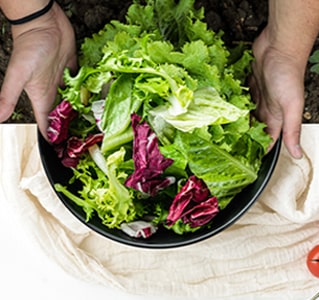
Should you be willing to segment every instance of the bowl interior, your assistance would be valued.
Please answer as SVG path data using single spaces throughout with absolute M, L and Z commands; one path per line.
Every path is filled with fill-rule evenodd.
M 130 237 L 120 230 L 110 229 L 103 225 L 98 217 L 93 217 L 89 222 L 85 222 L 86 216 L 82 208 L 78 206 L 61 193 L 56 192 L 58 197 L 69 210 L 82 222 L 90 228 L 105 237 L 124 244 L 137 247 L 158 249 L 179 247 L 195 243 L 216 235 L 239 219 L 253 204 L 258 198 L 266 186 L 275 167 L 280 152 L 281 144 L 281 139 L 279 139 L 271 151 L 264 157 L 257 180 L 247 187 L 232 200 L 225 209 L 219 212 L 212 222 L 210 228 L 205 228 L 192 233 L 182 235 L 178 235 L 169 230 L 159 229 L 156 234 L 147 239 L 138 239 Z M 40 133 L 38 132 L 39 151 L 43 166 L 47 176 L 52 186 L 57 183 L 67 186 L 69 181 L 73 174 L 71 170 L 63 166 L 60 161 L 51 145 L 47 143 Z M 76 194 L 77 185 L 71 185 L 70 190 Z

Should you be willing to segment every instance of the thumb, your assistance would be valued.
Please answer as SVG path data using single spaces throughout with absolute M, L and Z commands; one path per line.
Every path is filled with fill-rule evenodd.
M 6 121 L 12 114 L 23 90 L 26 82 L 26 80 L 16 71 L 9 65 L 5 75 L 0 94 L 0 122 Z

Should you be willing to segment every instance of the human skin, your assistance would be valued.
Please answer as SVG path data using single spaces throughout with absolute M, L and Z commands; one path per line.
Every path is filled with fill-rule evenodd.
M 319 29 L 319 0 L 269 0 L 269 21 L 267 26 L 255 42 L 253 48 L 256 60 L 253 66 L 254 73 L 251 83 L 253 99 L 257 102 L 257 116 L 267 124 L 267 130 L 276 142 L 282 130 L 284 143 L 293 157 L 298 158 L 302 157 L 302 150 L 300 146 L 300 135 L 304 102 L 304 74 L 308 58 Z M 22 91 L 26 91 L 32 103 L 36 119 L 42 134 L 46 137 L 47 116 L 52 107 L 58 85 L 62 83 L 61 79 L 64 67 L 68 67 L 74 70 L 76 66 L 74 33 L 72 27 L 59 6 L 55 3 L 52 9 L 45 15 L 35 20 L 22 25 L 12 25 L 12 31 L 14 47 L 0 94 L 0 122 L 6 120 L 12 113 Z M 19 0 L 0 0 L 0 6 L 6 16 L 10 19 L 18 19 L 42 8 L 47 4 L 48 0 L 31 0 L 27 1 Z
M 21 93 L 24 89 L 31 101 L 37 123 L 42 134 L 45 138 L 47 137 L 48 115 L 54 103 L 58 86 L 63 84 L 62 77 L 65 66 L 75 72 L 77 65 L 75 38 L 73 28 L 63 11 L 56 2 L 52 8 L 44 15 L 36 19 L 21 25 L 12 25 L 11 28 L 13 40 L 13 48 L 0 93 L 0 123 L 9 118 L 13 112 Z M 30 0 L 26 1 L 22 0 L 0 0 L 0 7 L 8 19 L 15 20 L 27 16 L 43 8 L 48 4 L 48 0 Z
M 304 106 L 304 76 L 309 56 L 316 38 L 319 32 L 319 0 L 269 0 L 269 17 L 267 26 L 253 44 L 253 51 L 255 58 L 253 65 L 253 75 L 251 79 L 251 89 L 253 98 L 257 105 L 256 114 L 259 119 L 267 124 L 267 130 L 275 142 L 279 137 L 282 131 L 283 142 L 290 154 L 295 158 L 301 158 L 303 154 L 300 144 L 300 139 L 302 120 L 302 114 Z

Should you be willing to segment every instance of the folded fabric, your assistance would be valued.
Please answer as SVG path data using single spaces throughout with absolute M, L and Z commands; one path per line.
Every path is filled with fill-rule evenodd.
M 24 220 L 26 230 L 33 236 L 45 252 L 67 272 L 80 279 L 118 288 L 136 294 L 175 296 L 192 299 L 310 299 L 319 289 L 319 280 L 311 275 L 306 266 L 306 257 L 309 250 L 319 242 L 319 198 L 317 185 L 319 181 L 319 130 L 318 125 L 304 125 L 302 132 L 302 145 L 305 152 L 304 159 L 294 161 L 283 147 L 274 173 L 267 187 L 258 200 L 240 220 L 218 235 L 197 244 L 181 248 L 165 250 L 152 250 L 129 247 L 109 240 L 92 231 L 74 217 L 63 205 L 50 185 L 42 168 L 37 147 L 37 133 L 35 125 L 1 125 L 0 130 L 0 177 L 0 197 L 13 205 L 14 211 Z

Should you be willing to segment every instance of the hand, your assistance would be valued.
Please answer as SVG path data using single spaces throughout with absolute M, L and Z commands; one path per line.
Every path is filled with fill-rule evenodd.
M 302 121 L 302 116 L 304 104 L 304 73 L 305 69 L 304 62 L 299 62 L 297 57 L 287 54 L 283 49 L 278 49 L 269 43 L 267 36 L 267 29 L 258 37 L 253 46 L 253 50 L 255 58 L 253 65 L 253 75 L 250 82 L 253 100 L 257 103 L 256 113 L 257 118 L 267 124 L 267 132 L 272 136 L 274 143 L 278 138 L 282 130 L 283 137 L 283 141 L 289 152 L 294 158 L 302 158 L 302 150 L 300 146 L 300 137 Z
M 48 13 L 30 22 L 20 25 L 12 25 L 13 49 L 0 94 L 0 123 L 9 118 L 13 112 L 22 91 L 25 90 L 31 101 L 37 123 L 42 134 L 46 139 L 48 122 L 47 118 L 50 111 L 55 100 L 58 86 L 62 84 L 62 77 L 64 68 L 68 67 L 74 72 L 77 66 L 76 61 L 76 49 L 74 33 L 72 26 L 60 7 L 55 3 Z

